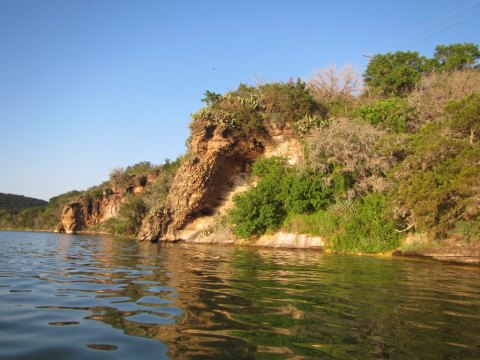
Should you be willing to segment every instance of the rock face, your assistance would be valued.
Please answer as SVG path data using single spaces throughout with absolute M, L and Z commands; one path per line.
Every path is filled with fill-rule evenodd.
M 272 127 L 260 136 L 243 136 L 234 133 L 223 125 L 214 126 L 200 122 L 195 122 L 192 126 L 192 131 L 189 143 L 190 147 L 189 159 L 182 164 L 176 175 L 164 206 L 156 214 L 145 219 L 138 237 L 143 240 L 153 241 L 164 240 L 178 240 L 179 231 L 199 217 L 212 215 L 225 201 L 235 185 L 236 180 L 242 177 L 249 172 L 254 161 L 265 154 L 286 156 L 297 161 L 301 148 L 291 129 L 287 128 Z M 275 149 L 281 149 L 281 153 L 275 153 Z
M 61 220 L 61 224 L 57 229 L 58 232 L 73 233 L 84 231 L 89 227 L 100 223 L 114 216 L 118 213 L 122 202 L 122 198 L 116 194 L 113 194 L 108 196 L 104 196 L 94 199 L 82 199 L 71 203 L 66 206 L 63 211 Z
M 280 232 L 273 235 L 263 235 L 256 241 L 252 245 L 256 246 L 260 246 L 278 248 L 285 248 L 308 249 L 323 249 L 325 246 L 325 241 L 320 237 L 311 236 L 303 234 L 297 234 Z

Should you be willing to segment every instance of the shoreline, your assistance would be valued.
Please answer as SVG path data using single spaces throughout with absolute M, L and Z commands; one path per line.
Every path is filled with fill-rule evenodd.
M 174 241 L 159 240 L 156 244 L 167 243 L 178 243 L 207 245 L 228 246 L 245 246 L 253 248 L 262 248 L 282 250 L 302 250 L 315 251 L 324 254 L 331 254 L 363 256 L 389 258 L 399 258 L 424 260 L 464 266 L 480 266 L 480 245 L 473 246 L 469 249 L 464 248 L 457 252 L 452 249 L 447 247 L 441 248 L 427 248 L 417 251 L 403 251 L 400 247 L 389 252 L 376 254 L 345 252 L 336 252 L 324 246 L 323 241 L 319 238 L 301 234 L 279 233 L 265 235 L 256 240 L 254 243 L 246 241 L 237 242 L 231 239 L 220 241 L 218 237 L 209 239 L 209 237 L 202 239 L 181 239 Z M 139 241 L 134 237 L 114 235 L 106 233 L 82 231 L 74 234 L 69 234 L 53 231 L 55 230 L 36 230 L 0 229 L 0 231 L 19 232 L 31 232 L 74 235 L 92 235 L 109 236 Z M 470 250 L 469 254 L 466 250 Z

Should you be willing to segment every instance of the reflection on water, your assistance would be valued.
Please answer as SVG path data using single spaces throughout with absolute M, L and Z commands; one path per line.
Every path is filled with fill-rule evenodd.
M 326 255 L 310 251 L 280 251 L 243 248 L 178 244 L 161 246 L 107 237 L 0 232 L 0 358 L 17 359 L 67 358 L 78 359 L 108 358 L 237 359 L 314 359 L 429 358 L 480 359 L 480 269 L 419 261 Z

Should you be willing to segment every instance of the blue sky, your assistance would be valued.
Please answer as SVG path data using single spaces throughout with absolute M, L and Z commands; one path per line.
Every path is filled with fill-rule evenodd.
M 401 50 L 414 50 L 431 57 L 436 45 L 463 42 L 480 43 L 480 0 L 352 1 L 274 0 L 242 1 L 83 0 L 0 0 L 0 192 L 14 193 L 46 199 L 70 190 L 83 190 L 107 180 L 111 170 L 146 160 L 158 164 L 184 153 L 190 115 L 201 106 L 200 100 L 205 90 L 220 92 L 236 88 L 240 82 L 254 83 L 258 79 L 270 81 L 287 81 L 290 77 L 307 79 L 315 69 L 334 64 L 353 64 L 364 70 L 367 63 L 365 55 Z

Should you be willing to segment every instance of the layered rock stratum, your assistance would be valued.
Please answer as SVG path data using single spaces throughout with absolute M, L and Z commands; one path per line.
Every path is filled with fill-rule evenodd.
M 301 156 L 301 146 L 289 127 L 272 126 L 261 133 L 250 135 L 235 132 L 223 125 L 212 125 L 199 121 L 193 123 L 189 144 L 188 160 L 183 163 L 178 170 L 164 206 L 153 215 L 146 218 L 138 235 L 139 239 L 153 241 L 165 240 L 169 241 L 190 239 L 197 236 L 201 230 L 212 223 L 212 216 L 230 203 L 232 193 L 236 191 L 237 187 L 248 174 L 254 161 L 259 157 L 277 155 L 287 157 L 291 163 L 296 163 Z M 188 232 L 188 226 L 195 223 L 200 225 Z

